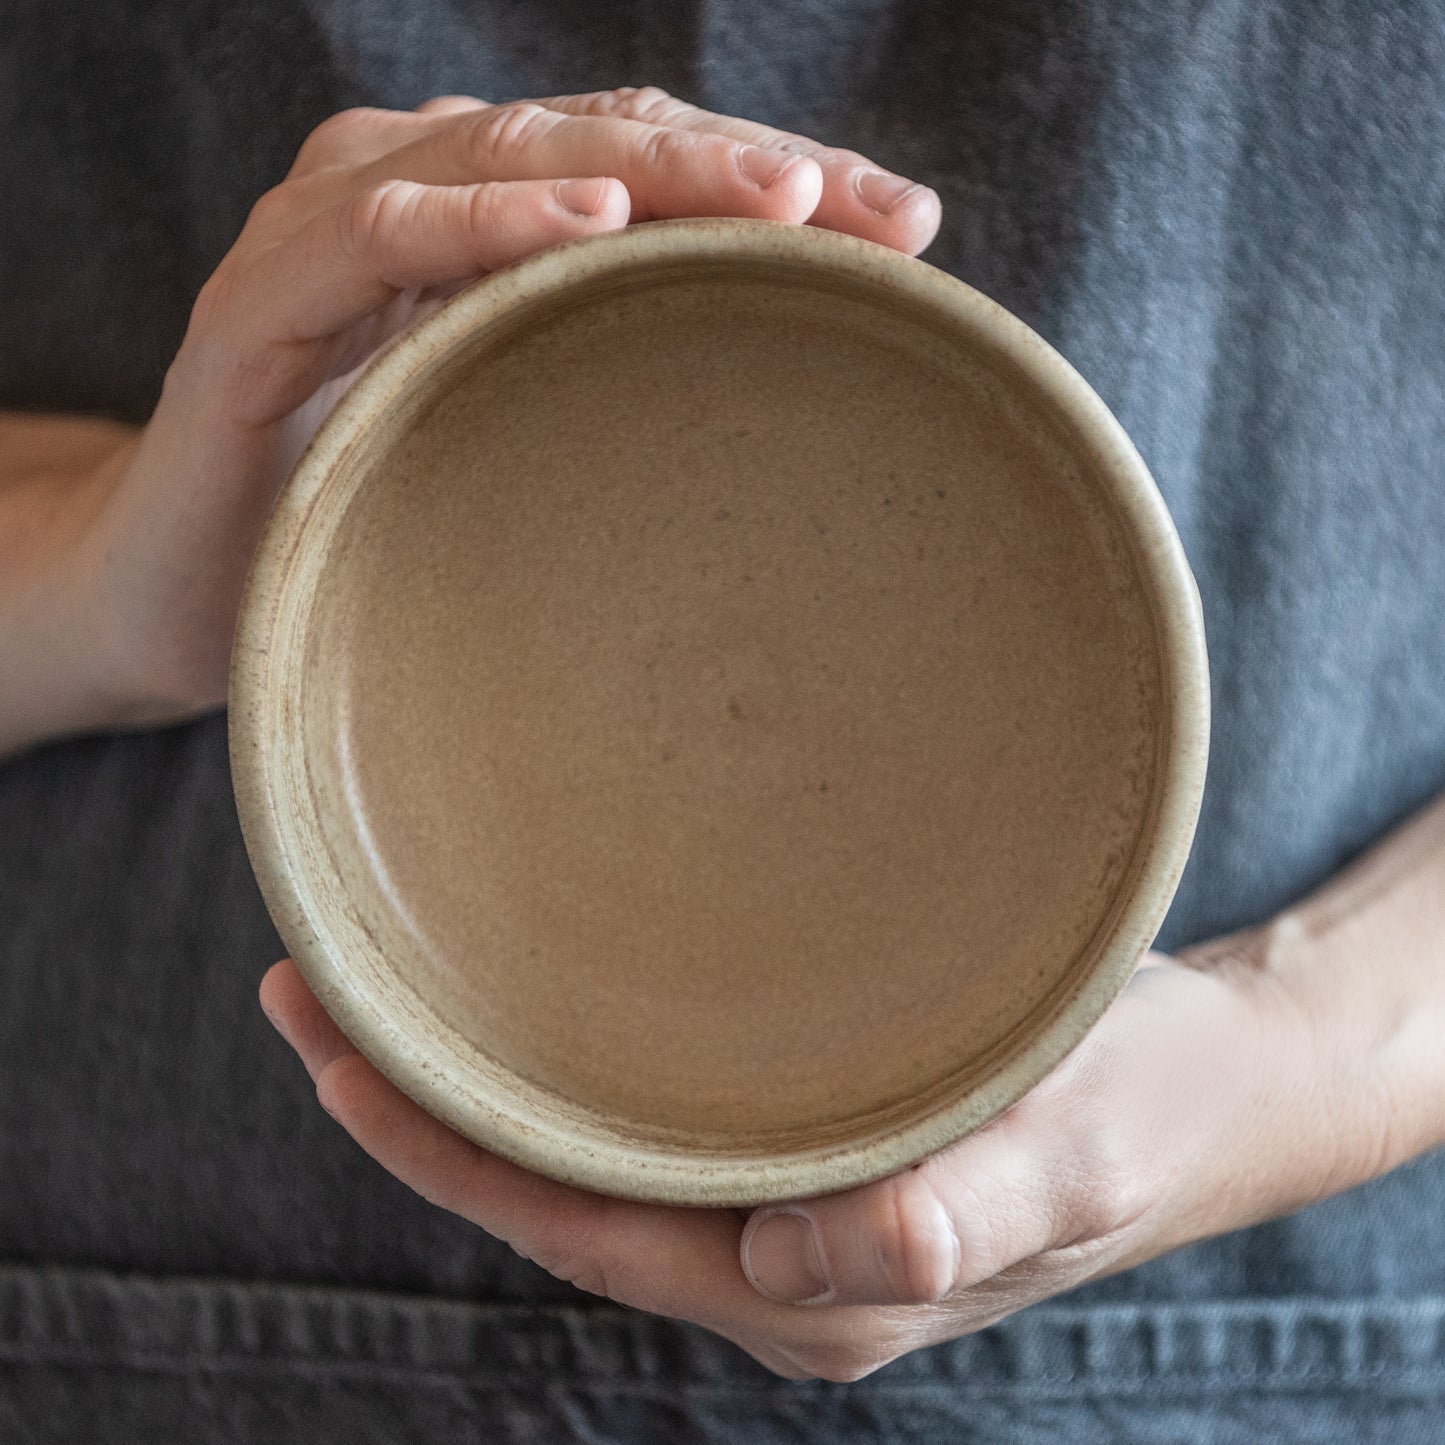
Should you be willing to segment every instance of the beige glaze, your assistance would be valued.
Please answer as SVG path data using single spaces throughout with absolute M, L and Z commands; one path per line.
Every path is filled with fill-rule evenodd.
M 242 636 L 266 635 L 264 666 L 237 659 L 237 793 L 264 887 L 311 981 L 359 1042 L 400 1084 L 475 1138 L 563 1178 L 642 1197 L 738 1203 L 837 1186 L 893 1168 L 995 1113 L 1076 1039 L 1146 946 L 1182 864 L 1202 782 L 1203 682 L 1196 599 L 1152 485 L 1100 405 L 1038 340 L 957 283 L 865 244 L 755 223 L 692 223 L 586 243 L 529 290 L 525 265 L 457 299 L 491 324 L 408 338 L 354 392 L 303 464 L 263 550 Z M 1079 390 L 1050 396 L 1030 369 L 1041 356 Z M 933 304 L 935 288 L 983 319 L 969 327 Z

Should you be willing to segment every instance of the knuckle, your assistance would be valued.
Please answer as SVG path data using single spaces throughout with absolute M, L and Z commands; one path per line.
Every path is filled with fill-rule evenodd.
M 959 1250 L 956 1235 L 950 1216 L 928 1175 L 923 1170 L 912 1170 L 891 1180 L 882 1200 L 882 1212 L 875 1230 L 876 1247 L 884 1276 L 899 1303 L 916 1304 L 935 1303 L 948 1295 L 957 1283 Z
M 483 172 L 508 152 L 524 148 L 542 131 L 552 123 L 552 113 L 533 102 L 519 102 L 495 107 L 479 113 L 469 126 L 464 126 L 459 133 L 465 150 L 465 162 Z
M 507 219 L 503 207 L 499 207 L 499 194 L 494 184 L 484 183 L 470 188 L 466 201 L 466 222 L 472 234 L 477 235 L 498 229 L 499 225 Z
M 536 1264 L 556 1278 L 592 1295 L 610 1298 L 608 1271 L 604 1262 L 595 1256 L 566 1244 L 561 1244 L 527 1251 L 515 1244 L 511 1247 L 519 1256 Z
M 189 328 L 192 333 L 210 335 L 225 325 L 234 304 L 234 282 L 232 270 L 223 262 L 201 287 L 192 308 Z
M 581 1291 L 602 1298 L 612 1298 L 607 1271 L 599 1261 L 593 1260 L 575 1261 L 554 1272 L 557 1276 Z
M 248 223 L 255 228 L 270 229 L 293 211 L 294 203 L 290 188 L 285 182 L 262 193 L 253 204 L 248 215 Z
M 809 1343 L 789 1350 L 788 1355 L 808 1376 L 840 1384 L 854 1383 L 873 1373 L 896 1356 L 891 1352 L 861 1341 L 848 1340 Z
M 610 116 L 653 123 L 661 123 L 693 110 L 694 107 L 656 86 L 624 87 L 605 93 L 599 108 L 602 113 Z
M 698 155 L 708 140 L 717 139 L 720 143 L 718 150 L 731 149 L 728 143 L 718 138 L 702 137 L 693 133 L 666 128 L 658 128 L 645 136 L 642 145 L 642 161 L 647 167 L 666 172 L 686 163 Z
M 313 129 L 302 144 L 297 157 L 297 165 L 321 164 L 343 152 L 354 143 L 358 136 L 372 127 L 381 112 L 374 107 L 352 107 L 329 116 Z
M 317 130 L 327 132 L 337 138 L 348 138 L 367 128 L 386 112 L 375 107 L 358 106 L 347 108 L 335 113 L 322 122 Z
M 647 87 L 619 86 L 608 90 L 599 92 L 587 98 L 585 107 L 589 113 L 600 116 L 621 117 L 631 117 L 641 96 L 655 88 Z
M 1055 1176 L 1065 1196 L 1060 1212 L 1066 1227 L 1065 1244 L 1105 1239 L 1139 1219 L 1148 1206 L 1146 1186 L 1133 1159 L 1110 1129 L 1093 1130 L 1084 1147 L 1077 1152 L 1074 1167 L 1062 1169 Z
M 585 1212 L 553 1220 L 543 1237 L 533 1239 L 525 1249 L 518 1241 L 509 1241 L 514 1251 L 535 1263 L 552 1275 L 587 1293 L 607 1299 L 618 1300 L 617 1290 L 633 1278 L 625 1256 L 611 1240 L 606 1217 Z
M 361 192 L 339 211 L 338 238 L 343 254 L 357 260 L 372 258 L 384 252 L 406 218 L 418 189 L 412 182 L 389 180 Z
M 784 1380 L 794 1383 L 801 1383 L 818 1377 L 793 1361 L 753 1351 L 754 1357 L 775 1375 Z

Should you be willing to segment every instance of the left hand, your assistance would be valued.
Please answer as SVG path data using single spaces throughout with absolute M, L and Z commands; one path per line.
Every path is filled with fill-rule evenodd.
M 491 104 L 466 96 L 437 96 L 411 112 L 356 107 L 326 119 L 307 137 L 286 177 L 257 200 L 235 242 L 201 289 L 153 414 L 142 429 L 104 427 L 73 417 L 0 417 L 0 676 L 25 685 L 0 688 L 0 754 L 65 734 L 182 720 L 224 703 L 236 616 L 251 557 L 281 485 L 323 419 L 377 349 L 476 277 L 559 243 L 621 229 L 634 220 L 731 216 L 827 227 L 915 255 L 930 243 L 940 224 L 940 199 L 930 190 L 859 155 L 740 118 L 708 113 L 653 88 Z
M 305 1062 L 324 1106 L 378 1162 L 433 1203 L 460 1214 L 562 1279 L 622 1304 L 699 1324 L 727 1337 L 781 1376 L 853 1381 L 914 1349 L 970 1333 L 1037 1301 L 1201 1238 L 1280 1214 L 1356 1181 L 1359 1170 L 1343 1153 L 1304 1015 L 1232 954 L 1201 968 L 1152 953 L 1099 1024 L 1048 1078 L 989 1126 L 901 1174 L 836 1195 L 751 1211 L 685 1209 L 620 1201 L 555 1183 L 490 1154 L 429 1116 L 362 1058 L 313 997 L 293 963 L 275 965 L 262 984 L 262 1007 Z

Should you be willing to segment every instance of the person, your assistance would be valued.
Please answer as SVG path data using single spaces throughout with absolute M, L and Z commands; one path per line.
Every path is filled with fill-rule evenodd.
M 1445 822 L 1445 521 L 1441 514 L 1445 3 L 1237 4 L 950 6 L 941 0 L 607 7 L 293 5 L 178 0 L 112 27 L 74 6 L 26 7 L 8 23 L 7 207 L 0 221 L 0 742 L 11 758 L 0 779 L 0 1437 L 17 1440 L 644 1439 L 648 1440 L 1439 1439 L 1445 1366 Z M 904 1174 L 833 1197 L 748 1212 L 671 1210 L 582 1194 L 491 1157 L 418 1110 L 356 1053 L 286 962 L 264 973 L 259 1002 L 305 1066 L 330 1124 L 256 1020 L 254 985 L 277 951 L 248 872 L 228 799 L 221 706 L 238 594 L 268 507 L 311 433 L 374 350 L 462 283 L 550 244 L 655 217 L 723 214 L 829 226 L 932 259 L 1017 310 L 1079 364 L 1141 445 L 1176 519 L 1203 596 L 1216 707 L 1211 771 L 1195 849 L 1158 947 L 1096 1029 L 1045 1082 L 994 1124 Z M 612 85 L 645 68 L 669 88 Z

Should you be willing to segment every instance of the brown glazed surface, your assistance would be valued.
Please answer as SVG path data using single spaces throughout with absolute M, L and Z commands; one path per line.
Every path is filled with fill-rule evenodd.
M 957 1097 L 1084 986 L 1151 826 L 1167 704 L 1153 609 L 1129 538 L 1089 455 L 1010 367 L 921 311 L 799 269 L 738 265 L 615 277 L 559 308 L 540 302 L 452 360 L 424 408 L 372 434 L 314 587 L 297 705 L 324 843 L 359 924 L 422 1004 L 495 1064 L 635 1138 L 727 1154 L 816 1146 Z

